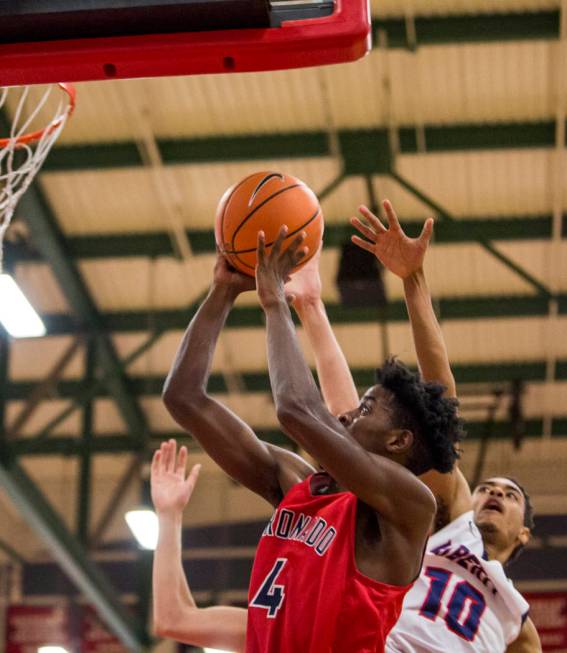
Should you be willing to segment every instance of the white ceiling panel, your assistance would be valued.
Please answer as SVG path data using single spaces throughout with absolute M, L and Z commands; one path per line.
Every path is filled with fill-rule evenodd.
M 50 370 L 54 367 L 74 342 L 74 336 L 52 336 L 47 338 L 19 339 L 14 339 L 11 343 L 9 361 L 9 375 L 12 380 L 40 378 L 45 378 Z M 80 346 L 62 373 L 62 378 L 76 378 L 84 375 L 85 362 L 84 346 Z
M 169 226 L 166 214 L 149 171 L 141 168 L 59 174 L 50 173 L 43 176 L 42 181 L 49 200 L 66 234 L 120 233 L 165 231 Z M 289 159 L 223 164 L 174 166 L 166 169 L 167 184 L 176 190 L 175 204 L 179 209 L 181 222 L 188 228 L 212 229 L 217 205 L 225 190 L 249 174 L 260 170 L 278 170 L 298 177 L 319 193 L 340 173 L 339 163 L 331 158 L 310 159 Z M 326 206 L 326 214 L 332 219 L 332 213 Z M 339 203 L 337 211 L 343 208 Z
M 400 49 L 386 50 L 375 49 L 364 59 L 353 64 L 325 68 L 333 125 L 340 128 L 365 128 L 391 124 L 398 126 L 430 125 L 537 120 L 548 119 L 554 114 L 553 57 L 553 43 L 545 41 L 528 41 L 524 42 L 424 46 L 413 52 Z
M 513 215 L 521 216 L 550 213 L 552 209 L 551 178 L 553 155 L 551 150 L 534 150 L 474 151 L 458 153 L 435 153 L 424 155 L 404 155 L 399 157 L 398 168 L 400 174 L 455 216 L 495 217 Z

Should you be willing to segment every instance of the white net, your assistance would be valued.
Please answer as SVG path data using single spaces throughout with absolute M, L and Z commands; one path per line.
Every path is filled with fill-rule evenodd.
M 2 269 L 3 240 L 14 214 L 17 203 L 28 188 L 41 167 L 51 148 L 57 139 L 74 107 L 74 96 L 61 85 L 50 85 L 45 89 L 38 102 L 35 98 L 30 98 L 30 86 L 20 87 L 0 87 L 0 110 L 8 121 L 6 106 L 10 105 L 11 123 L 8 134 L 0 133 L 0 273 Z M 59 98 L 54 104 L 53 116 L 44 129 L 32 131 L 38 115 L 46 107 L 53 93 L 59 94 Z

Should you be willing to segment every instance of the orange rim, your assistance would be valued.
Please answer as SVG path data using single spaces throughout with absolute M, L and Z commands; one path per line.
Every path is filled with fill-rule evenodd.
M 68 108 L 64 115 L 60 116 L 43 129 L 38 130 L 23 135 L 15 139 L 7 138 L 0 139 L 0 149 L 6 147 L 11 143 L 15 141 L 16 146 L 26 145 L 40 140 L 45 133 L 49 134 L 59 127 L 66 118 L 72 115 L 75 108 L 76 98 L 76 90 L 73 84 L 65 83 L 58 83 L 59 88 L 67 94 L 69 103 Z

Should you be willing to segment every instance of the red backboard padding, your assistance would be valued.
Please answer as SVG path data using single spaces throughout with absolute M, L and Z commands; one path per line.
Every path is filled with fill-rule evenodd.
M 78 81 L 237 72 L 263 71 L 324 65 L 353 61 L 365 55 L 370 48 L 370 14 L 368 0 L 337 0 L 333 15 L 322 18 L 284 22 L 281 27 L 268 28 L 84 39 L 8 44 L 0 44 L 0 86 Z

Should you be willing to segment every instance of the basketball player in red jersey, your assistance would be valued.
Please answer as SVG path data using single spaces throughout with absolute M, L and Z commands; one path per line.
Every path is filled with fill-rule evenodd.
M 170 541 L 169 517 L 162 517 L 167 522 L 160 532 L 161 557 L 156 556 L 156 569 L 154 591 L 156 606 L 156 624 L 160 634 L 200 645 L 226 648 L 239 652 L 244 650 L 246 611 L 228 607 L 198 609 L 193 601 L 175 550 L 179 550 L 180 526 L 176 541 Z M 422 267 L 431 229 L 430 223 L 419 239 L 408 239 L 401 229 L 390 205 L 386 203 L 385 207 L 389 225 L 388 233 L 380 227 L 380 245 L 374 251 L 393 272 L 404 278 L 411 276 L 404 284 L 420 366 L 424 374 L 445 379 L 450 393 L 455 388 L 441 331 L 433 310 Z M 343 410 L 355 404 L 356 392 L 341 352 L 330 331 L 320 297 L 320 281 L 315 263 L 293 276 L 291 291 L 296 295 L 295 305 L 314 348 L 319 376 L 327 404 Z M 525 491 L 511 480 L 494 478 L 480 484 L 474 494 L 474 521 L 481 530 L 489 559 L 506 563 L 518 555 L 529 534 L 531 523 L 531 508 Z M 457 645 L 472 653 L 486 650 L 487 637 L 482 637 L 484 625 L 474 641 L 469 643 L 445 631 L 442 610 L 436 624 L 419 615 L 412 617 L 413 602 L 409 602 L 392 632 L 391 646 L 405 653 L 431 649 L 430 636 L 440 650 L 450 650 Z M 454 536 L 455 526 L 462 521 L 471 507 L 471 499 L 467 484 L 459 470 L 442 478 L 429 474 L 429 482 L 436 482 L 443 509 L 438 519 L 439 539 L 449 529 Z M 498 604 L 489 604 L 482 622 L 493 623 L 487 634 L 492 633 L 490 651 L 502 650 L 493 638 L 502 640 L 518 631 L 512 613 L 498 613 Z M 505 650 L 509 653 L 535 653 L 541 650 L 537 633 L 529 618 Z M 172 585 L 185 585 L 185 592 L 173 595 L 169 590 Z M 466 583 L 466 564 L 462 567 L 455 566 Z M 458 539 L 454 544 L 454 549 L 472 544 Z M 174 584 L 164 581 L 177 573 L 180 580 Z M 175 488 L 184 482 L 170 474 Z M 467 530 L 468 536 L 475 546 L 472 531 Z M 418 608 L 426 598 L 418 595 Z M 497 622 L 501 622 L 502 636 L 496 626 Z M 176 492 L 168 491 L 166 495 L 169 499 Z M 432 580 L 424 574 L 428 586 Z M 376 236 L 370 233 L 370 239 L 376 241 Z M 489 615 L 494 610 L 496 619 Z
M 381 651 L 387 632 L 397 618 L 403 596 L 418 573 L 435 506 L 430 492 L 412 475 L 432 468 L 450 470 L 457 456 L 455 445 L 461 435 L 454 402 L 443 398 L 441 386 L 423 383 L 399 363 L 389 363 L 382 372 L 381 384 L 367 391 L 359 407 L 338 421 L 327 411 L 299 350 L 284 291 L 284 279 L 301 256 L 301 239 L 296 239 L 291 248 L 280 254 L 283 231 L 268 258 L 259 244 L 258 291 L 267 317 L 270 372 L 279 417 L 286 431 L 330 473 L 314 475 L 314 469 L 293 453 L 262 443 L 233 413 L 205 393 L 215 343 L 237 293 L 253 287 L 253 281 L 234 273 L 219 256 L 213 288 L 188 329 L 166 384 L 164 399 L 174 418 L 200 441 L 205 449 L 230 475 L 278 507 L 262 538 L 251 582 L 247 651 L 256 651 Z

